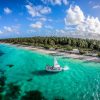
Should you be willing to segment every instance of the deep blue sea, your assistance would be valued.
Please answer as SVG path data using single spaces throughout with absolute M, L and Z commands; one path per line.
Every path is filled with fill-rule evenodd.
M 53 100 L 53 98 L 63 98 L 66 100 L 100 100 L 100 63 L 88 62 L 80 60 L 78 60 L 70 58 L 56 57 L 58 61 L 58 63 L 62 66 L 68 66 L 69 68 L 69 70 L 57 73 L 49 73 L 45 71 L 45 67 L 47 64 L 52 65 L 53 65 L 54 56 L 43 54 L 39 52 L 26 50 L 12 46 L 0 44 L 0 69 L 4 70 L 7 78 L 6 84 L 7 83 L 13 82 L 21 86 L 22 93 L 24 93 L 26 91 L 34 90 L 38 90 L 42 92 L 45 97 L 49 100 Z M 7 65 L 12 64 L 13 66 L 11 68 Z M 27 81 L 30 80 L 31 78 L 31 81 Z

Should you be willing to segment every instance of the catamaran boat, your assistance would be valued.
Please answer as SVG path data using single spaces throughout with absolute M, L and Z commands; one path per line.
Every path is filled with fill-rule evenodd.
M 53 72 L 58 72 L 70 69 L 67 67 L 67 66 L 63 68 L 59 65 L 56 58 L 54 58 L 54 66 L 51 66 L 47 65 L 46 67 L 46 71 Z

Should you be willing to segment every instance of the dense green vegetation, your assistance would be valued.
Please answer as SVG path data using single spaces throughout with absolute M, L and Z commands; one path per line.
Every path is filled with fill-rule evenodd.
M 9 43 L 18 44 L 29 45 L 34 46 L 43 47 L 47 49 L 52 48 L 56 49 L 71 50 L 74 48 L 78 48 L 81 52 L 83 55 L 84 51 L 97 52 L 99 52 L 100 50 L 100 41 L 96 40 L 84 39 L 75 38 L 59 37 L 31 37 L 29 38 L 20 38 L 4 39 L 0 40 L 0 41 Z
M 98 54 L 98 57 L 100 57 L 100 51 Z

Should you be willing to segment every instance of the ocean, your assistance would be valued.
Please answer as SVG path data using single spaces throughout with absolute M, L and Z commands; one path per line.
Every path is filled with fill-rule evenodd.
M 7 77 L 6 84 L 10 83 L 12 82 L 18 84 L 19 86 L 20 84 L 22 96 L 26 91 L 34 90 L 38 90 L 42 92 L 45 97 L 49 100 L 53 100 L 55 98 L 62 98 L 66 100 L 100 100 L 100 63 L 90 62 L 88 62 L 81 60 L 69 58 L 64 58 L 61 56 L 55 56 L 39 53 L 41 52 L 25 50 L 23 49 L 8 45 L 1 44 L 0 47 L 0 69 L 4 70 L 5 72 L 5 76 Z M 67 66 L 69 67 L 69 70 L 64 71 L 57 73 L 50 73 L 45 71 L 45 68 L 47 64 L 51 65 L 52 66 L 54 61 L 54 57 L 56 57 L 58 61 L 58 62 L 62 67 Z M 9 65 L 12 65 L 12 67 L 7 66 Z

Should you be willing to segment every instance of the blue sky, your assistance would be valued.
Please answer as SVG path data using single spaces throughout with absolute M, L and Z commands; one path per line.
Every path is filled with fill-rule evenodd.
M 81 37 L 94 37 L 96 38 L 100 36 L 100 11 L 100 1 L 98 0 L 1 0 L 0 3 L 0 38 L 22 37 L 31 36 L 62 36 Z

